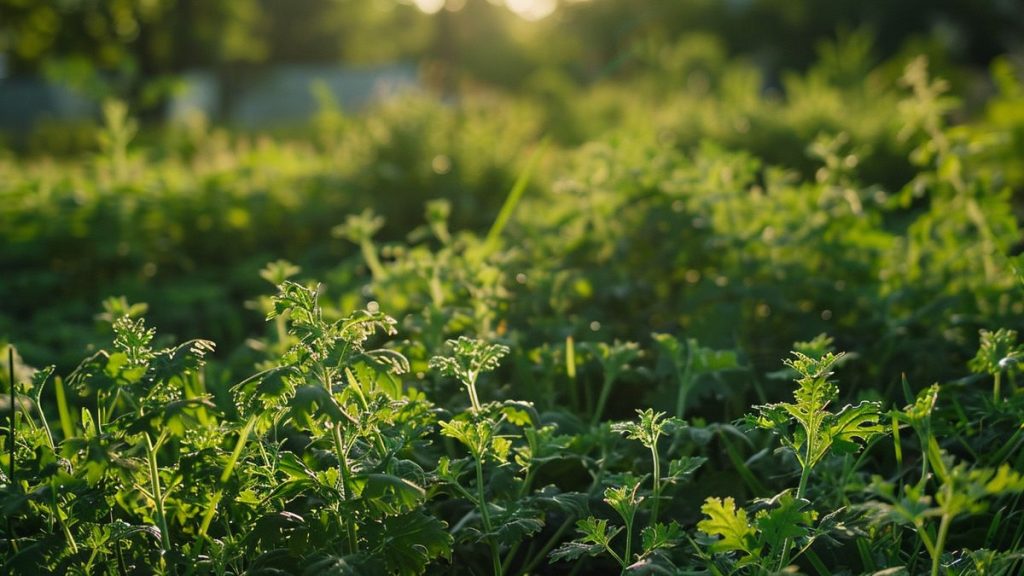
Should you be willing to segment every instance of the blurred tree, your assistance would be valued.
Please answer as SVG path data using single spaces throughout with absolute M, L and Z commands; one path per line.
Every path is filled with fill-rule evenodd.
M 7 55 L 9 71 L 12 75 L 42 73 L 97 99 L 112 96 L 153 100 L 158 88 L 168 86 L 167 77 L 187 67 L 264 59 L 267 52 L 258 33 L 261 14 L 258 0 L 0 0 L 0 52 Z

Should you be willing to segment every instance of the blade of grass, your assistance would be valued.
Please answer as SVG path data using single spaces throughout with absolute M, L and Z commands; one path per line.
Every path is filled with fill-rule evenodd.
M 505 228 L 528 185 L 535 167 L 548 145 L 549 139 L 544 138 L 528 160 L 526 165 L 517 178 L 486 237 L 483 251 L 485 255 L 495 251 L 500 236 Z
M 68 407 L 67 400 L 62 378 L 57 375 L 54 380 L 59 418 L 64 439 L 72 438 L 74 435 L 74 428 L 71 416 L 71 412 Z
M 10 395 L 9 416 L 9 476 L 11 484 L 15 485 L 15 454 L 16 432 L 15 428 L 16 416 L 16 393 L 14 367 L 14 347 L 9 345 L 8 351 Z
M 14 346 L 8 345 L 9 379 L 9 383 L 11 388 L 9 414 L 9 434 L 10 450 L 9 455 L 10 459 L 9 464 L 9 476 L 11 487 L 15 486 L 15 442 L 16 438 L 15 425 L 15 409 L 16 395 L 14 367 Z M 17 541 L 13 529 L 12 519 L 8 515 L 7 522 L 7 529 L 12 550 L 17 554 L 18 550 Z

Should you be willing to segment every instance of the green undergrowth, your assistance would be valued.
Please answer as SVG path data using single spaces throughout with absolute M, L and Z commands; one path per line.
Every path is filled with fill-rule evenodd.
M 755 69 L 699 47 L 704 57 L 674 63 L 686 84 L 655 74 L 629 91 L 609 85 L 570 95 L 545 85 L 521 99 L 474 100 L 456 108 L 424 97 L 392 102 L 359 117 L 324 110 L 309 142 L 233 136 L 196 125 L 171 135 L 164 149 L 132 148 L 135 126 L 126 108 L 108 104 L 102 150 L 82 162 L 0 159 L 2 267 L 0 333 L 5 336 L 0 454 L 0 545 L 5 570 L 19 574 L 1000 574 L 1022 572 L 1024 395 L 1019 389 L 1024 321 L 1019 229 L 1021 89 L 1008 62 L 993 65 L 997 94 L 969 122 L 950 121 L 962 108 L 921 59 L 840 74 L 832 64 L 786 79 L 785 99 L 764 95 Z M 544 115 L 572 96 L 559 121 Z

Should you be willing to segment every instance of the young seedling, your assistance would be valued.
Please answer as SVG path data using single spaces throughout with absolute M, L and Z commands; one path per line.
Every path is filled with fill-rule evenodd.
M 771 431 L 780 437 L 783 446 L 792 450 L 801 468 L 801 474 L 794 501 L 802 502 L 806 495 L 808 480 L 813 469 L 829 452 L 850 453 L 858 451 L 863 443 L 882 433 L 884 429 L 879 423 L 880 403 L 865 401 L 855 405 L 847 405 L 837 412 L 830 412 L 829 407 L 838 397 L 838 388 L 830 379 L 833 366 L 843 357 L 843 353 L 836 354 L 829 352 L 816 359 L 799 352 L 793 352 L 794 358 L 784 362 L 797 373 L 798 387 L 794 394 L 795 403 L 779 403 L 757 406 L 757 416 L 748 416 L 748 420 L 757 427 Z M 778 570 L 783 569 L 789 562 L 789 539 L 782 545 Z
M 456 340 L 448 340 L 447 345 L 452 350 L 453 356 L 436 356 L 431 359 L 429 364 L 431 368 L 447 376 L 455 377 L 467 390 L 473 411 L 480 412 L 481 406 L 476 387 L 477 379 L 481 373 L 494 370 L 498 365 L 502 357 L 509 353 L 509 347 L 499 344 L 488 344 L 462 335 Z
M 630 439 L 639 441 L 650 450 L 652 462 L 653 475 L 652 486 L 652 506 L 650 522 L 652 525 L 658 522 L 662 485 L 661 468 L 658 447 L 658 440 L 662 436 L 684 428 L 686 424 L 680 419 L 672 417 L 666 418 L 663 412 L 655 412 L 651 409 L 637 411 L 639 418 L 638 422 L 624 422 L 612 424 L 612 429 Z
M 658 522 L 660 502 L 665 485 L 680 482 L 692 475 L 706 460 L 699 457 L 686 457 L 669 462 L 667 477 L 663 477 L 658 448 L 658 440 L 684 427 L 685 423 L 677 418 L 665 417 L 665 413 L 649 409 L 637 411 L 640 420 L 612 424 L 611 430 L 633 440 L 637 440 L 650 450 L 653 470 L 651 494 L 652 506 L 648 522 L 641 532 L 641 551 L 634 556 L 633 549 L 637 515 L 648 498 L 640 491 L 646 476 L 638 477 L 628 474 L 622 477 L 620 485 L 607 488 L 604 493 L 604 501 L 615 510 L 623 521 L 622 527 L 609 528 L 606 520 L 589 517 L 581 520 L 576 524 L 581 536 L 551 553 L 552 561 L 576 559 L 584 555 L 608 554 L 620 564 L 623 572 L 657 563 L 661 569 L 672 564 L 664 554 L 682 539 L 682 531 L 674 521 L 666 524 Z M 621 555 L 611 543 L 620 531 L 625 531 L 625 542 Z
M 447 342 L 454 355 L 445 357 L 435 356 L 430 361 L 430 367 L 445 375 L 455 377 L 467 390 L 471 404 L 469 418 L 457 418 L 441 423 L 441 433 L 458 441 L 467 448 L 474 463 L 476 479 L 476 495 L 461 487 L 458 471 L 449 471 L 448 465 L 439 468 L 439 475 L 467 497 L 478 509 L 491 553 L 492 565 L 495 576 L 503 575 L 503 568 L 498 541 L 486 496 L 483 467 L 486 460 L 493 460 L 501 464 L 506 462 L 512 445 L 511 441 L 497 433 L 506 415 L 499 410 L 497 415 L 490 414 L 495 405 L 487 405 L 488 410 L 480 403 L 475 384 L 480 374 L 497 368 L 502 357 L 508 354 L 510 348 L 499 344 L 491 344 L 464 336 Z
M 666 550 L 675 546 L 683 539 L 682 529 L 675 522 L 650 524 L 641 531 L 641 550 L 638 554 L 633 553 L 636 517 L 645 499 L 639 492 L 644 478 L 627 475 L 622 477 L 620 486 L 607 488 L 604 493 L 604 500 L 621 518 L 623 525 L 610 527 L 608 521 L 591 516 L 577 521 L 578 538 L 562 545 L 550 554 L 551 562 L 577 560 L 584 556 L 599 556 L 606 553 L 619 565 L 622 575 L 633 569 L 641 569 L 660 560 L 663 565 L 653 570 L 662 570 L 671 565 L 665 558 L 659 558 Z M 617 536 L 625 531 L 625 540 L 618 552 L 614 542 Z
M 925 482 L 905 486 L 898 495 L 895 485 L 876 476 L 871 486 L 872 491 L 881 497 L 885 502 L 872 502 L 871 506 L 875 511 L 876 518 L 883 522 L 910 525 L 918 536 L 928 553 L 931 561 L 931 576 L 939 576 L 943 556 L 953 520 L 965 514 L 979 514 L 987 508 L 989 499 L 1003 495 L 1024 492 L 1024 477 L 1005 463 L 998 468 L 971 468 L 965 463 L 955 463 L 951 456 L 943 453 L 941 465 L 935 467 L 938 484 L 934 496 L 927 494 Z M 934 518 L 940 519 L 937 531 L 934 526 Z
M 1000 329 L 994 332 L 982 329 L 980 333 L 980 345 L 976 356 L 970 361 L 969 366 L 975 373 L 987 373 L 993 377 L 993 400 L 999 403 L 1001 396 L 1001 375 L 1006 372 L 1012 379 L 1021 369 L 1021 362 L 1024 358 L 1024 347 L 1017 343 L 1017 332 L 1009 329 Z

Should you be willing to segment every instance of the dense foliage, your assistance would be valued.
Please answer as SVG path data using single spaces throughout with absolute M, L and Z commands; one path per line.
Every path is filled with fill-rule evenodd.
M 422 96 L 387 103 L 356 117 L 325 104 L 306 139 L 230 135 L 199 123 L 170 130 L 158 147 L 132 146 L 136 126 L 123 104 L 107 104 L 100 152 L 86 161 L 0 158 L 0 332 L 14 343 L 4 357 L 4 414 L 13 425 L 0 444 L 3 567 L 14 573 L 322 574 L 775 573 L 791 567 L 808 574 L 1017 574 L 1023 569 L 1024 395 L 1018 388 L 1024 324 L 1018 217 L 1024 178 L 1024 90 L 1008 60 L 992 65 L 995 93 L 971 117 L 949 91 L 920 58 L 873 66 L 861 35 L 822 47 L 819 64 L 783 79 L 784 97 L 765 92 L 756 67 L 729 60 L 711 37 L 694 37 L 649 61 L 652 71 L 626 86 L 599 84 L 586 91 L 546 76 L 519 96 L 470 97 L 456 107 Z

